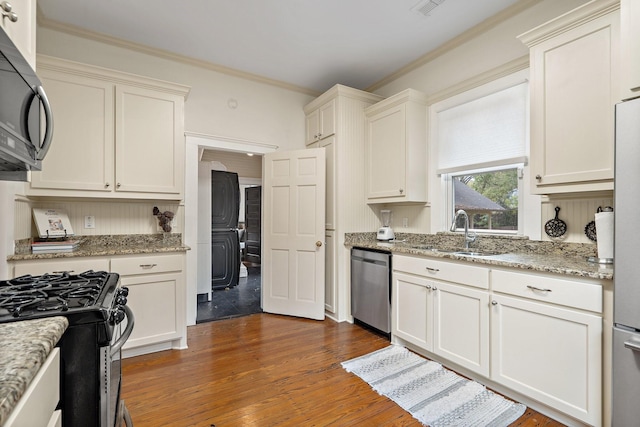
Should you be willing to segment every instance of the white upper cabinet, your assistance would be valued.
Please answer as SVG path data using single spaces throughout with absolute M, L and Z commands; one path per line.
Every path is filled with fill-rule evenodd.
M 336 130 L 335 107 L 335 100 L 331 100 L 306 115 L 306 143 L 307 145 L 334 135 Z
M 0 24 L 5 31 L 29 63 L 35 70 L 36 56 L 36 0 L 8 0 L 2 2 L 0 9 L 3 15 Z M 15 21 L 11 20 L 12 16 Z
M 614 105 L 621 100 L 620 82 L 619 33 L 619 2 L 610 0 L 591 2 L 534 29 L 518 37 L 530 47 L 531 85 L 531 158 L 532 192 L 539 194 L 608 190 L 613 189 L 614 166 Z
M 32 172 L 27 196 L 95 197 L 178 200 L 182 198 L 184 183 L 184 138 L 183 121 L 184 99 L 188 91 L 187 87 L 51 58 L 40 57 L 38 72 L 51 102 L 55 126 L 52 144 L 40 172 Z
M 426 95 L 412 89 L 409 89 L 366 108 L 366 134 L 365 157 L 367 203 L 413 202 L 422 203 L 427 202 L 427 184 Z
M 625 99 L 640 96 L 640 2 L 636 0 L 621 0 L 620 5 L 621 21 L 621 25 L 622 73 L 622 98 Z

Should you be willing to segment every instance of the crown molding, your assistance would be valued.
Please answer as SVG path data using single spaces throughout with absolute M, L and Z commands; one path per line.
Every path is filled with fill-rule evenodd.
M 304 87 L 287 83 L 277 80 L 215 64 L 207 61 L 202 60 L 133 42 L 101 33 L 87 30 L 74 25 L 66 24 L 46 18 L 38 6 L 37 19 L 38 26 L 78 37 L 95 41 L 157 57 L 194 66 L 216 72 L 277 87 L 288 90 L 302 93 L 307 95 L 316 96 L 320 95 L 320 92 Z
M 416 69 L 428 63 L 484 33 L 493 28 L 498 24 L 543 1 L 544 0 L 522 0 L 509 7 L 468 30 L 414 61 L 401 68 L 397 71 L 389 75 L 365 89 L 367 91 L 373 92 Z

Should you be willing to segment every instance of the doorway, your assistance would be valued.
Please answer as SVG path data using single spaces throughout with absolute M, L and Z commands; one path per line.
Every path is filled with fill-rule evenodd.
M 196 325 L 198 303 L 203 295 L 206 301 L 210 296 L 210 275 L 210 269 L 202 270 L 199 265 L 208 263 L 209 243 L 200 240 L 198 232 L 201 218 L 208 222 L 208 214 L 204 215 L 200 212 L 203 206 L 201 194 L 201 179 L 199 165 L 203 158 L 206 151 L 217 150 L 245 154 L 253 153 L 262 163 L 262 155 L 277 151 L 279 146 L 254 141 L 195 133 L 185 131 L 185 204 L 184 208 L 186 220 L 184 227 L 184 243 L 192 249 L 186 253 L 187 325 Z M 256 185 L 260 185 L 262 181 L 262 172 L 260 175 L 255 177 Z M 208 177 L 204 177 L 205 181 L 209 181 Z
M 238 153 L 215 150 L 206 150 L 202 155 L 199 164 L 199 205 L 198 234 L 202 244 L 198 246 L 199 252 L 198 273 L 198 291 L 196 309 L 196 323 L 226 319 L 261 312 L 261 293 L 260 242 L 261 238 L 260 219 L 261 204 L 260 189 L 262 171 L 261 158 L 257 156 L 252 159 L 244 153 Z M 225 236 L 232 235 L 234 244 L 220 244 L 218 234 Z M 248 201 L 246 195 L 247 189 L 251 195 Z M 246 259 L 247 253 L 251 254 L 251 261 Z M 237 277 L 239 263 L 241 268 Z

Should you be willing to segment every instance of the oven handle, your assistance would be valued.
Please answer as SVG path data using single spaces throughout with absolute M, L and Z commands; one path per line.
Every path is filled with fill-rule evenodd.
M 123 308 L 125 312 L 127 320 L 127 325 L 121 336 L 117 340 L 113 345 L 111 349 L 111 355 L 113 356 L 120 351 L 122 347 L 125 343 L 131 334 L 134 326 L 135 320 L 133 312 L 128 306 L 124 305 Z

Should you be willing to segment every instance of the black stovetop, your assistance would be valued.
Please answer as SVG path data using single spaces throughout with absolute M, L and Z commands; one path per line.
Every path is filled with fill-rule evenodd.
M 107 320 L 119 279 L 118 274 L 101 271 L 90 270 L 77 274 L 66 272 L 36 276 L 27 275 L 4 281 L 0 281 L 0 323 L 61 315 L 68 317 L 70 324 Z

